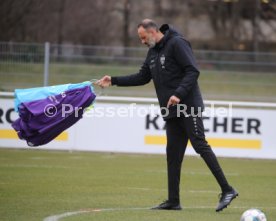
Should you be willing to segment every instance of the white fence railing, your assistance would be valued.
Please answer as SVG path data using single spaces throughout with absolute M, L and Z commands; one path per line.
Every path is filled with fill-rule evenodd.
M 16 88 L 22 88 L 71 83 L 88 80 L 92 78 L 98 78 L 105 74 L 117 75 L 133 73 L 139 70 L 139 68 L 145 57 L 147 52 L 147 48 L 131 48 L 104 46 L 61 45 L 46 43 L 44 44 L 26 43 L 0 42 L 0 91 L 12 91 Z M 193 50 L 202 74 L 200 78 L 200 85 L 208 99 L 229 100 L 233 100 L 276 101 L 275 95 L 276 81 L 276 53 L 228 51 Z M 137 96 L 153 96 L 147 91 L 143 93 Z M 253 89 L 254 94 L 250 93 Z M 119 94 L 124 96 L 126 93 Z

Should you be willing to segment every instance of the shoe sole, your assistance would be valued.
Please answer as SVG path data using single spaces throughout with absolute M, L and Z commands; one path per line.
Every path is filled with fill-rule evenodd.
M 237 197 L 239 196 L 238 192 L 230 201 L 228 204 L 221 208 L 215 211 L 218 212 L 219 212 L 228 207 L 228 205 L 230 205 L 232 201 L 233 200 Z

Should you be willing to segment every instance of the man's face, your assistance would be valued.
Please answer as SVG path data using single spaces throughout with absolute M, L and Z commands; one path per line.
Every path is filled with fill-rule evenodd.
M 146 45 L 150 48 L 153 48 L 156 44 L 156 42 L 154 36 L 154 29 L 149 29 L 147 30 L 142 27 L 139 27 L 138 30 L 138 35 L 141 41 L 141 43 Z

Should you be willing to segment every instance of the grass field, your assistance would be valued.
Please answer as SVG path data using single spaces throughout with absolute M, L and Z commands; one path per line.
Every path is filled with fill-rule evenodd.
M 256 101 L 265 102 L 276 102 L 276 73 L 261 73 L 221 71 L 201 70 L 201 73 L 199 83 L 205 99 L 224 100 Z M 80 82 L 96 78 L 98 79 L 106 74 L 114 76 L 130 74 L 131 73 L 135 73 L 139 70 L 139 66 L 127 66 L 112 64 L 107 65 L 99 64 L 66 64 L 52 63 L 49 68 L 50 77 L 49 80 L 49 85 Z M 14 63 L 12 64 L 0 64 L 0 91 L 12 91 L 16 88 L 24 88 L 42 86 L 43 82 L 43 64 L 31 64 L 33 63 L 19 64 Z M 142 87 L 111 87 L 102 92 L 106 95 L 113 96 L 123 96 L 148 97 L 155 97 L 155 91 L 152 83 Z
M 210 173 L 201 159 L 196 157 L 186 157 L 182 169 L 181 198 L 183 211 L 153 211 L 148 208 L 159 203 L 166 198 L 167 192 L 165 155 L 144 155 L 103 153 L 51 151 L 24 149 L 0 149 L 0 221 L 41 221 L 50 216 L 66 213 L 67 217 L 57 217 L 46 220 L 81 221 L 95 220 L 100 221 L 106 220 L 127 221 L 175 221 L 179 220 L 192 221 L 238 221 L 243 211 L 252 207 L 261 208 L 266 214 L 269 221 L 276 220 L 276 160 L 258 160 L 223 158 L 219 159 L 231 184 L 235 186 L 241 195 L 227 209 L 220 213 L 214 212 L 217 204 L 219 189 Z M 77 212 L 70 216 L 69 212 Z

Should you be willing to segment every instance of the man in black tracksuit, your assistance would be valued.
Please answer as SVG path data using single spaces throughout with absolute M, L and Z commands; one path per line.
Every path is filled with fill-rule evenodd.
M 103 88 L 111 85 L 124 86 L 136 86 L 146 84 L 153 80 L 163 117 L 166 122 L 167 148 L 166 147 L 167 159 L 168 185 L 168 200 L 153 208 L 154 209 L 181 210 L 179 194 L 180 175 L 182 162 L 188 141 L 189 140 L 195 150 L 204 160 L 216 179 L 221 188 L 222 192 L 220 200 L 216 211 L 220 211 L 227 207 L 230 203 L 239 194 L 228 183 L 214 153 L 208 144 L 205 138 L 203 122 L 201 116 L 204 106 L 197 80 L 199 76 L 199 71 L 196 64 L 190 44 L 187 40 L 170 26 L 166 24 L 162 25 L 159 30 L 155 22 L 149 19 L 144 19 L 138 26 L 138 34 L 141 42 L 149 47 L 148 53 L 144 63 L 138 73 L 126 76 L 116 77 L 105 76 L 96 83 Z

